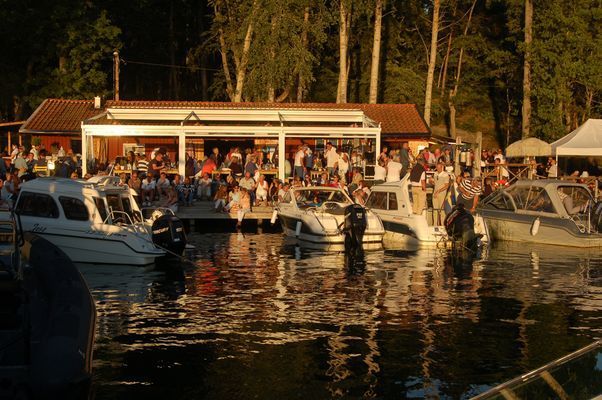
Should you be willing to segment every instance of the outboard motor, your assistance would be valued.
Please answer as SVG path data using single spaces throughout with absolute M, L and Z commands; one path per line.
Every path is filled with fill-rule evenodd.
M 187 240 L 182 221 L 174 215 L 165 214 L 154 220 L 152 227 L 152 240 L 157 246 L 170 252 L 170 254 L 182 255 L 183 252 L 187 243 Z
M 363 237 L 368 224 L 366 211 L 364 207 L 358 204 L 351 204 L 345 208 L 344 213 L 345 220 L 344 221 L 345 245 L 346 251 L 353 250 L 363 250 Z
M 444 221 L 444 225 L 449 236 L 454 242 L 460 242 L 465 247 L 473 251 L 476 251 L 479 236 L 476 235 L 474 229 L 474 218 L 470 213 L 466 211 L 463 204 L 458 204 L 452 209 L 451 213 L 447 215 Z

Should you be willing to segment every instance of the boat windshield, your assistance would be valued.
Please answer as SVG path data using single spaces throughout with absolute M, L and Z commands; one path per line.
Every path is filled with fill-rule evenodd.
M 592 199 L 592 198 L 589 192 L 586 188 L 578 186 L 559 186 L 557 190 L 559 196 L 568 214 L 572 215 L 578 213 L 585 212 Z
M 306 189 L 304 190 L 295 190 L 295 199 L 299 207 L 312 207 L 310 206 L 318 207 L 327 202 L 334 202 L 346 205 L 352 204 L 351 202 L 343 192 L 335 190 L 315 189 Z
M 512 198 L 517 209 L 522 210 L 551 213 L 556 213 L 550 197 L 544 188 L 536 186 L 515 186 L 510 188 L 507 192 Z
M 117 222 L 124 223 L 129 222 L 122 213 L 127 214 L 130 218 L 132 222 L 137 222 L 141 221 L 140 214 L 137 210 L 136 212 L 133 207 L 129 197 L 118 194 L 107 194 L 106 197 L 109 210 L 113 213 L 112 217 L 113 223 Z

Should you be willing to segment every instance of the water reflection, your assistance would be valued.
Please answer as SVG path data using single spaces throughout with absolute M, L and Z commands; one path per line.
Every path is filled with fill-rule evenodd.
M 95 369 L 96 398 L 168 398 L 415 397 L 466 397 L 571 351 L 600 336 L 602 313 L 601 254 L 552 248 L 517 245 L 498 246 L 478 260 L 459 259 L 442 250 L 365 252 L 360 260 L 351 260 L 342 253 L 302 248 L 285 240 L 281 234 L 192 234 L 197 249 L 191 265 L 155 270 L 136 268 L 87 268 L 82 270 L 97 300 L 99 316 Z

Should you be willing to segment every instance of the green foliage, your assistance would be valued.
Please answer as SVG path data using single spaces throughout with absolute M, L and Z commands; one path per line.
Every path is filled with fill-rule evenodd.
M 339 57 L 339 4 L 343 1 L 353 10 L 349 42 L 349 102 L 366 102 L 368 97 L 374 23 L 374 0 L 332 0 L 317 2 L 310 0 L 131 0 L 78 1 L 74 0 L 0 0 L 0 46 L 3 50 L 0 67 L 0 118 L 23 118 L 45 97 L 91 98 L 96 95 L 110 96 L 112 51 L 121 48 L 125 62 L 121 67 L 122 97 L 132 99 L 151 99 L 228 100 L 219 39 L 220 28 L 226 43 L 226 56 L 234 85 L 248 24 L 254 23 L 242 100 L 267 101 L 271 87 L 276 98 L 294 102 L 300 81 L 305 88 L 304 101 L 335 101 L 338 81 Z M 464 32 L 473 0 L 446 0 L 442 2 L 437 61 L 433 93 L 432 118 L 434 124 L 449 124 L 449 100 L 455 107 L 458 127 L 496 135 L 500 144 L 520 137 L 524 46 L 523 41 L 524 0 L 478 0 L 466 36 Z M 602 5 L 599 0 L 534 0 L 534 13 L 532 53 L 532 130 L 535 135 L 550 140 L 559 137 L 588 118 L 602 115 Z M 432 0 L 387 0 L 384 7 L 381 51 L 379 101 L 416 103 L 421 110 L 424 95 L 431 24 Z M 461 50 L 463 55 L 459 82 L 455 80 Z M 306 7 L 310 10 L 309 23 L 303 22 Z M 450 99 L 450 92 L 457 86 L 457 94 Z M 452 39 L 446 64 L 450 34 Z M 216 15 L 216 5 L 223 11 Z

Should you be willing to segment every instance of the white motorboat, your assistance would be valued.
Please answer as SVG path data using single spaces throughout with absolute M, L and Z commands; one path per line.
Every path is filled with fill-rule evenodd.
M 129 187 L 116 185 L 114 177 L 94 177 L 86 181 L 57 178 L 39 178 L 23 183 L 20 187 L 20 193 L 15 205 L 15 211 L 23 230 L 33 232 L 45 238 L 65 252 L 74 262 L 89 263 L 144 265 L 151 264 L 159 257 L 165 256 L 166 252 L 154 244 L 148 224 L 143 218 Z
M 412 203 L 410 199 L 408 187 L 408 174 L 399 182 L 386 183 L 372 186 L 370 194 L 366 202 L 366 207 L 373 211 L 381 218 L 386 232 L 384 238 L 385 246 L 395 248 L 409 248 L 435 246 L 445 246 L 452 241 L 448 234 L 442 220 L 439 224 L 433 214 L 434 209 L 425 209 L 420 215 L 412 213 Z M 488 232 L 487 227 L 482 217 L 476 213 L 474 217 L 474 234 L 478 236 L 481 242 L 488 242 Z
M 337 245 L 344 246 L 349 244 L 350 239 L 362 244 L 362 248 L 375 249 L 381 248 L 384 231 L 382 223 L 377 215 L 352 201 L 344 191 L 338 188 L 328 187 L 301 187 L 290 189 L 275 209 L 284 231 L 286 235 L 307 242 L 326 245 Z
M 576 247 L 602 247 L 602 204 L 596 203 L 586 185 L 562 181 L 544 179 L 546 180 L 522 180 L 505 189 L 496 192 L 487 197 L 478 208 L 488 225 L 494 240 L 516 241 Z

